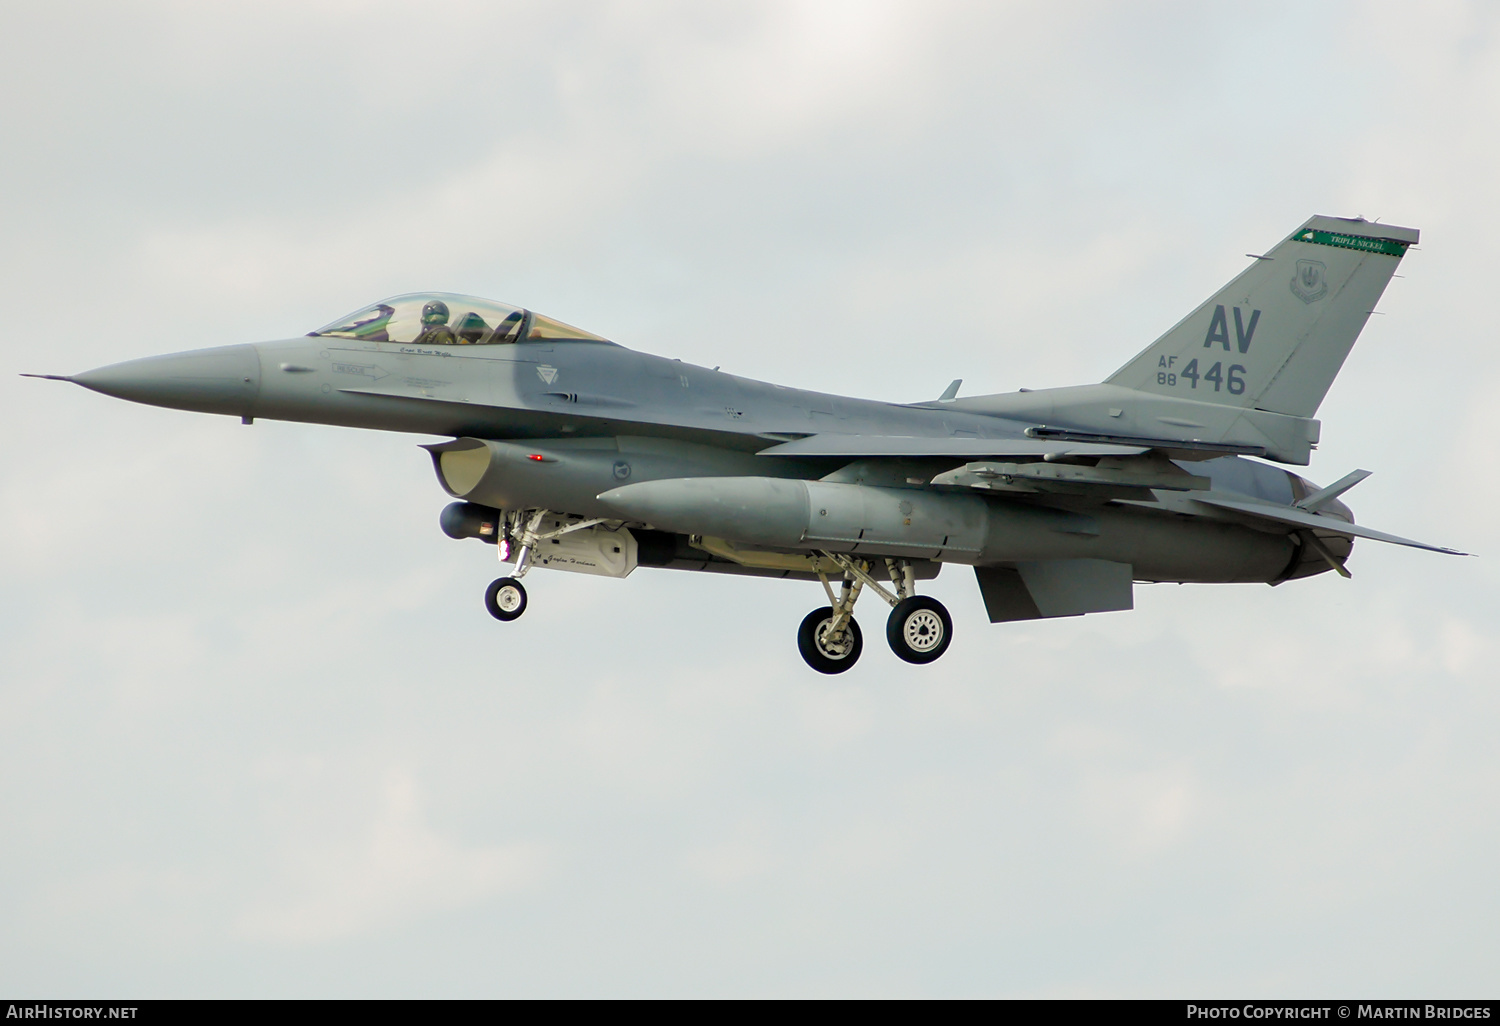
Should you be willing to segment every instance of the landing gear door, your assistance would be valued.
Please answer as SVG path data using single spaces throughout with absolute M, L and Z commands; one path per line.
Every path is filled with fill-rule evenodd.
M 617 578 L 627 577 L 637 566 L 638 551 L 636 540 L 629 530 L 622 527 L 611 530 L 603 524 L 538 541 L 532 560 L 533 566 Z M 538 529 L 538 534 L 543 535 L 568 526 L 568 519 L 547 517 Z

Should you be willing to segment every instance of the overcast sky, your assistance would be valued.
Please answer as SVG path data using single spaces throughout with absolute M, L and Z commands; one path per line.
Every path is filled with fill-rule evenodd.
M 1493 299 L 1500 262 L 1500 11 L 1480 3 L 409 3 L 5 3 L 0 12 L 0 694 L 0 992 L 60 996 L 505 996 L 518 995 L 1493 996 L 1500 981 L 1500 601 L 1500 328 Z M 782 383 L 896 401 L 932 399 L 956 376 L 969 394 L 1100 381 L 1312 213 L 1377 218 L 1423 230 L 1321 410 L 1324 443 L 1306 475 L 1325 484 L 1360 466 L 1376 474 L 1346 498 L 1369 526 L 1482 554 L 1466 560 L 1361 541 L 1347 582 L 1331 574 L 1282 586 L 1138 586 L 1134 612 L 990 626 L 970 572 L 951 566 L 930 588 L 956 615 L 953 648 L 930 668 L 901 664 L 879 641 L 884 609 L 861 606 L 869 649 L 855 671 L 826 679 L 801 663 L 794 628 L 821 599 L 817 586 L 642 570 L 624 582 L 537 571 L 526 617 L 502 626 L 481 607 L 494 550 L 439 533 L 443 495 L 415 436 L 238 420 L 137 406 L 17 372 L 72 372 L 154 353 L 294 336 L 390 293 L 443 289 L 523 304 L 636 348 Z

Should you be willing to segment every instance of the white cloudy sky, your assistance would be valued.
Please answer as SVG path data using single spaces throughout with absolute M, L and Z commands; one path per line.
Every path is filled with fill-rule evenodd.
M 0 992 L 66 995 L 1489 995 L 1500 982 L 1500 699 L 1497 695 L 1500 426 L 1495 277 L 1500 265 L 1500 11 L 1484 3 L 544 3 L 6 3 L 0 14 Z M 863 611 L 872 644 L 857 671 L 829 680 L 804 668 L 792 636 L 817 587 L 642 571 L 624 583 L 537 572 L 527 617 L 502 627 L 480 607 L 492 550 L 439 534 L 443 496 L 414 437 L 193 415 L 132 405 L 16 372 L 69 372 L 142 355 L 298 334 L 379 296 L 428 288 L 481 294 L 538 308 L 634 347 L 790 384 L 900 401 L 930 398 L 960 375 L 969 393 L 1098 381 L 1313 212 L 1379 218 L 1424 230 L 1326 403 L 1314 480 L 1376 470 L 1350 499 L 1364 523 L 1483 554 L 1467 560 L 1361 543 L 1349 582 L 1329 575 L 1283 587 L 1138 587 L 1135 612 L 1017 626 L 986 624 L 971 575 L 952 567 L 932 587 L 959 619 L 954 648 L 932 668 L 908 668 L 878 644 L 881 610 Z

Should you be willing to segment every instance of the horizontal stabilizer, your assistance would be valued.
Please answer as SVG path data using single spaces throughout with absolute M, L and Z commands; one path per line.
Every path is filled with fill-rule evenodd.
M 1264 519 L 1295 526 L 1320 530 L 1355 538 L 1363 538 L 1453 555 L 1470 555 L 1461 551 L 1403 538 L 1347 522 L 1337 518 L 1295 508 L 1258 502 L 1228 499 L 1215 496 L 1195 496 L 1195 501 Z
M 820 434 L 774 446 L 761 451 L 759 455 L 805 457 L 916 457 L 927 456 L 964 458 L 985 457 L 1110 456 L 1137 455 L 1146 451 L 1145 447 L 1032 439 L 988 439 L 953 437 L 926 437 Z

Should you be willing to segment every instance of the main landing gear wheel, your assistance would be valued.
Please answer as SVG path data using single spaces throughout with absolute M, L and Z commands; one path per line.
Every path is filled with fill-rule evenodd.
M 509 622 L 516 619 L 524 613 L 527 605 L 527 594 L 522 584 L 513 577 L 503 577 L 491 582 L 485 593 L 485 606 L 489 613 L 498 620 Z
M 836 674 L 852 668 L 862 652 L 862 636 L 858 625 L 852 618 L 848 619 L 838 639 L 829 639 L 825 636 L 826 628 L 834 618 L 834 611 L 830 606 L 811 611 L 802 621 L 797 636 L 800 653 L 809 666 L 820 673 Z
M 941 603 L 929 596 L 911 596 L 900 601 L 893 608 L 887 623 L 887 640 L 894 653 L 903 660 L 915 664 L 925 664 L 936 660 L 945 652 L 952 638 L 952 622 L 949 613 Z

